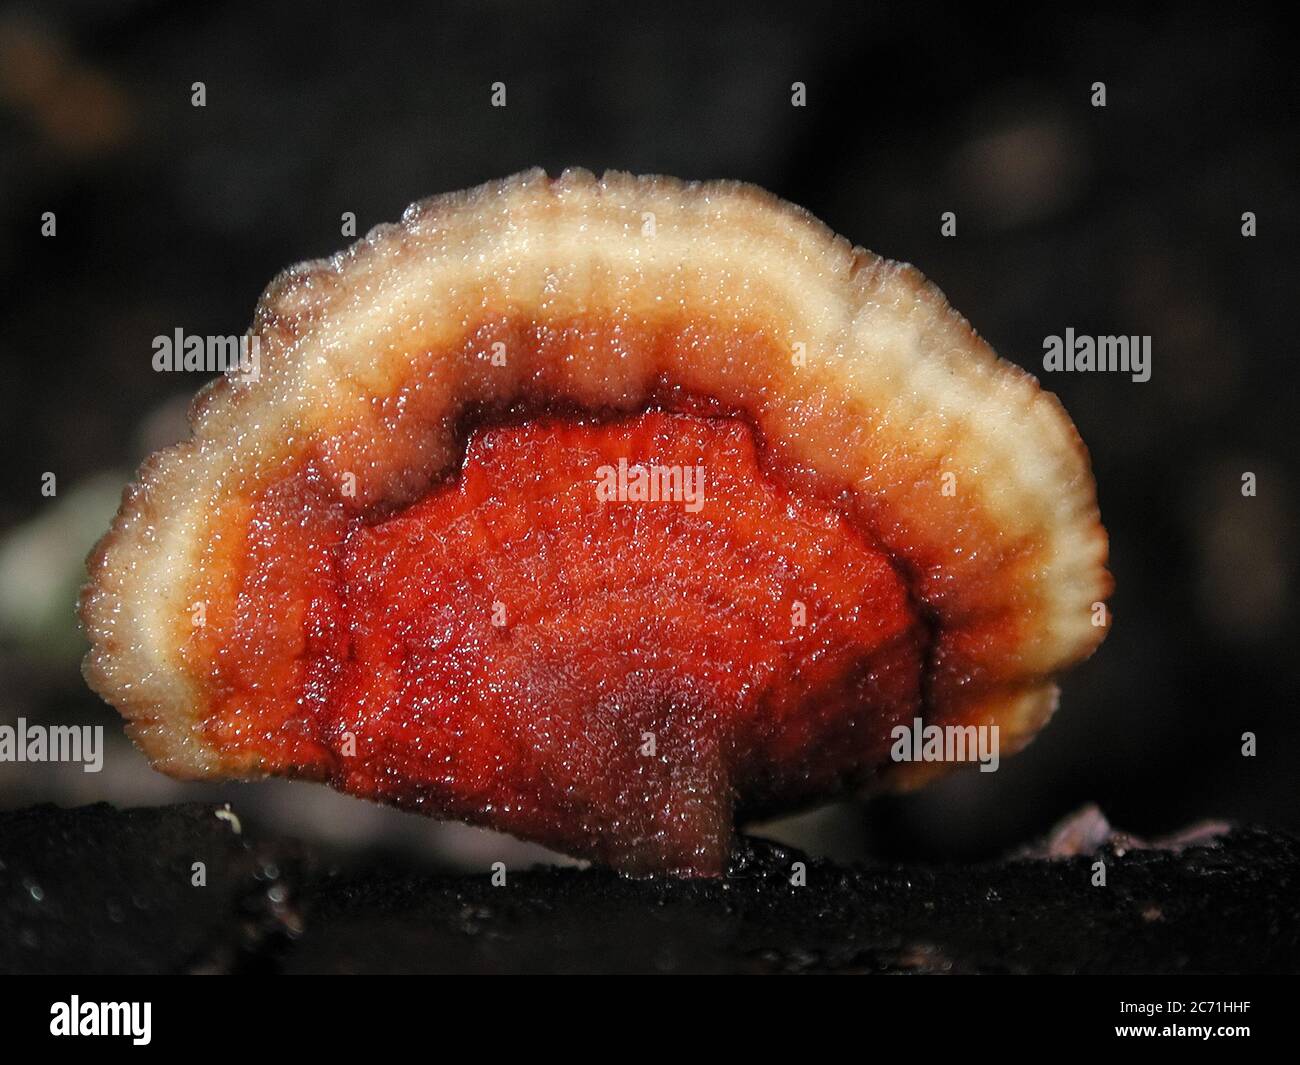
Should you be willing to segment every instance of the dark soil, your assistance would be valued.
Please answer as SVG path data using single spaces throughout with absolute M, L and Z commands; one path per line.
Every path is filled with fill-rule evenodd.
M 628 880 L 598 869 L 507 870 L 503 887 L 483 875 L 446 875 L 375 856 L 324 857 L 293 841 L 266 839 L 217 816 L 220 806 L 191 805 L 119 811 L 103 804 L 67 810 L 46 805 L 0 815 L 0 973 L 261 972 L 860 972 L 864 973 L 1197 972 L 1271 972 L 1300 970 L 1300 842 L 1263 828 L 1237 828 L 1209 843 L 1177 850 L 1104 847 L 1092 855 L 1050 860 L 1023 857 L 966 866 L 837 866 L 758 839 L 743 839 L 727 879 L 714 881 Z M 1107 886 L 1092 886 L 1098 859 L 1105 862 Z M 205 863 L 206 886 L 194 886 L 194 862 Z M 806 868 L 806 887 L 791 883 L 799 862 Z

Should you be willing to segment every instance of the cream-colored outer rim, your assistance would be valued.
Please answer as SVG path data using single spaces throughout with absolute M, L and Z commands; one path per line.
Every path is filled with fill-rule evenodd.
M 289 269 L 273 281 L 258 304 L 252 328 L 261 348 L 257 379 L 233 374 L 202 390 L 191 409 L 192 439 L 150 457 L 127 490 L 113 526 L 92 555 L 80 612 L 92 646 L 83 666 L 89 684 L 122 712 L 132 735 L 158 768 L 181 777 L 255 775 L 264 767 L 211 747 L 204 737 L 205 689 L 181 661 L 180 638 L 214 502 L 275 466 L 306 441 L 323 441 L 342 467 L 369 469 L 371 486 L 396 483 L 382 475 L 393 453 L 416 458 L 431 473 L 453 461 L 453 440 L 427 425 L 463 401 L 515 396 L 538 367 L 518 364 L 498 379 L 450 360 L 421 364 L 419 424 L 380 418 L 379 401 L 410 385 L 416 354 L 440 350 L 473 351 L 466 334 L 484 319 L 688 321 L 760 330 L 779 352 L 802 350 L 806 369 L 769 368 L 788 388 L 776 404 L 751 367 L 733 373 L 723 351 L 669 368 L 676 379 L 749 402 L 798 463 L 848 482 L 890 520 L 881 537 L 952 554 L 965 569 L 928 574 L 921 590 L 939 611 L 972 609 L 951 588 L 983 563 L 965 512 L 935 510 L 936 478 L 950 471 L 1007 543 L 1039 543 L 1033 566 L 1020 568 L 1005 601 L 1026 604 L 1013 670 L 977 711 L 1002 729 L 1003 751 L 1023 745 L 1056 705 L 1055 674 L 1090 653 L 1105 635 L 1093 609 L 1110 591 L 1106 552 L 1086 452 L 1061 404 L 1029 375 L 998 358 L 918 271 L 852 246 L 799 208 L 744 184 L 568 171 L 555 180 L 536 170 L 412 205 L 399 224 L 379 227 L 343 253 Z M 590 406 L 634 407 L 647 384 L 595 343 L 571 354 L 573 369 L 548 367 L 547 378 Z M 826 432 L 837 397 L 871 418 L 870 432 L 842 441 Z M 893 776 L 899 786 L 920 782 L 933 767 L 912 767 Z M 926 520 L 908 525 L 918 501 Z

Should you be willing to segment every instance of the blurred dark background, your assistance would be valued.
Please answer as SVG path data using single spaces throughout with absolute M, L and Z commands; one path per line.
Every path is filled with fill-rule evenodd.
M 306 784 L 181 785 L 153 772 L 121 735 L 118 718 L 82 685 L 73 605 L 85 552 L 107 525 L 122 485 L 145 454 L 184 435 L 184 407 L 200 380 L 151 371 L 152 337 L 179 328 L 204 335 L 242 332 L 263 285 L 285 265 L 342 248 L 341 214 L 355 211 L 359 232 L 398 217 L 408 201 L 541 165 L 553 173 L 569 165 L 752 181 L 804 206 L 855 242 L 921 267 L 998 350 L 1060 394 L 1092 452 L 1117 585 L 1114 630 L 1098 655 L 1067 678 L 1058 717 L 1030 748 L 994 774 L 964 773 L 914 796 L 842 804 L 772 828 L 779 837 L 828 855 L 971 859 L 1004 852 L 1090 799 L 1127 830 L 1156 835 L 1205 816 L 1300 828 L 1296 583 L 1296 372 L 1297 104 L 1295 54 L 1281 16 L 1220 5 L 1204 13 L 1156 5 L 1140 15 L 1042 10 L 1006 21 L 979 7 L 832 5 L 803 1 L 779 6 L 479 3 L 333 6 L 301 3 L 51 3 L 9 6 L 0 16 L 0 417 L 5 462 L 0 491 L 0 720 L 104 724 L 112 744 L 102 774 L 70 766 L 0 764 L 0 807 L 109 800 L 123 806 L 220 797 L 259 822 L 345 849 L 383 848 L 454 866 L 531 853 L 496 836 L 381 809 Z M 1041 374 L 1042 338 L 1071 326 L 1081 333 L 1153 335 L 1153 376 Z M 490 107 L 491 83 L 507 84 L 507 107 Z M 943 211 L 957 213 L 957 237 L 940 236 Z M 1241 756 L 1244 731 L 1258 735 L 1257 757 Z M 190 105 L 193 82 L 206 83 L 206 108 Z M 790 105 L 794 81 L 806 83 L 807 106 Z M 41 236 L 42 213 L 55 212 L 57 236 Z M 1258 475 L 1258 496 L 1240 494 L 1246 471 Z M 1107 106 L 1092 107 L 1092 83 L 1105 82 Z M 1258 236 L 1241 235 L 1245 211 L 1257 215 Z M 57 496 L 41 496 L 44 473 L 57 475 Z

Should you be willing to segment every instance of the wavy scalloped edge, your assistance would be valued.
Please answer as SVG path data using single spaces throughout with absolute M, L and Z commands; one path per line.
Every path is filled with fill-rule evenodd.
M 374 486 L 386 484 L 385 439 L 373 420 L 374 401 L 410 383 L 411 355 L 394 336 L 418 317 L 420 349 L 463 345 L 475 311 L 529 316 L 654 314 L 666 304 L 686 320 L 754 327 L 779 348 L 801 342 L 813 353 L 803 437 L 780 428 L 790 411 L 760 410 L 756 421 L 802 465 L 850 484 L 880 522 L 876 532 L 902 559 L 920 542 L 928 559 L 948 549 L 975 575 L 988 545 L 968 543 L 971 519 L 936 513 L 909 525 L 909 510 L 940 468 L 957 471 L 997 538 L 1038 545 L 1016 588 L 988 585 L 1022 607 L 1022 631 L 997 684 L 969 698 L 966 715 L 1002 726 L 1004 752 L 1021 747 L 1053 712 L 1056 674 L 1090 654 L 1106 633 L 1093 623 L 1093 607 L 1110 593 L 1107 552 L 1086 451 L 1061 404 L 1030 375 L 1001 360 L 918 271 L 850 245 L 804 211 L 750 185 L 568 170 L 555 180 L 537 170 L 413 204 L 399 224 L 379 226 L 344 252 L 285 270 L 264 291 L 249 332 L 261 337 L 261 374 L 256 382 L 231 374 L 202 389 L 190 409 L 191 439 L 150 457 L 126 491 L 113 526 L 91 554 L 80 614 L 92 646 L 83 666 L 87 682 L 127 718 L 129 732 L 158 768 L 182 778 L 257 774 L 269 768 L 211 746 L 204 737 L 204 679 L 187 671 L 178 647 L 213 501 L 257 482 L 305 441 L 327 439 L 341 458 L 371 462 Z M 969 617 L 979 606 L 961 599 L 962 577 L 940 569 L 918 576 L 917 593 L 940 620 Z M 838 403 L 867 412 L 873 423 L 865 443 L 831 441 L 816 417 Z M 607 395 L 577 396 L 594 406 L 635 407 L 635 390 L 611 375 Z M 434 439 L 413 452 L 431 473 L 453 461 L 449 441 Z M 891 783 L 909 787 L 934 774 L 934 766 L 900 767 Z M 656 215 L 656 236 L 638 239 L 646 211 Z M 864 467 L 860 459 L 872 448 L 890 462 Z

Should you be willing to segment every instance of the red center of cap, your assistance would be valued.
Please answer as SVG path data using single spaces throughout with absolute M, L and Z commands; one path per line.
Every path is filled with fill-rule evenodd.
M 792 492 L 763 471 L 751 429 L 742 420 L 651 412 L 611 422 L 542 419 L 473 433 L 461 475 L 406 509 L 376 522 L 350 518 L 332 483 L 310 464 L 264 490 L 254 505 L 233 601 L 213 605 L 199 639 L 218 662 L 210 739 L 335 783 L 345 790 L 500 828 L 631 871 L 721 872 L 740 791 L 754 809 L 822 794 L 858 768 L 887 761 L 891 728 L 920 709 L 923 633 L 890 561 L 830 506 Z

